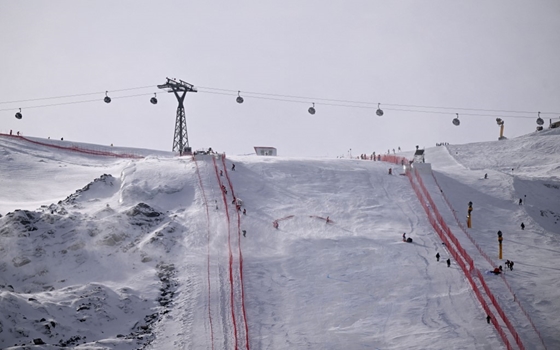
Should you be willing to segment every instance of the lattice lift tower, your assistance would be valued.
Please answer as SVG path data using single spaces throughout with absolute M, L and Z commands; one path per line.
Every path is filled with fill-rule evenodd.
M 185 111 L 183 102 L 187 92 L 197 92 L 193 85 L 181 80 L 166 78 L 168 82 L 157 87 L 161 89 L 167 89 L 169 93 L 173 92 L 178 100 L 178 105 L 176 117 L 173 146 L 172 151 L 178 151 L 180 155 L 191 154 L 193 149 L 189 146 L 186 121 Z

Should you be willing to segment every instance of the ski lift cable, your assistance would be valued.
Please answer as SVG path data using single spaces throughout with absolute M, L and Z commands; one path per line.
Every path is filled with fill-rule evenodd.
M 534 116 L 504 115 L 487 114 L 475 113 L 461 113 L 461 116 L 467 115 L 468 116 L 492 117 L 509 118 L 530 119 L 534 119 Z M 450 115 L 452 113 L 445 111 L 436 111 L 416 110 L 410 109 L 388 108 L 384 108 L 385 110 L 394 111 L 421 113 L 438 114 Z
M 285 102 L 300 103 L 307 104 L 311 103 L 308 101 L 301 101 L 292 99 L 278 98 L 267 97 L 257 96 L 250 96 L 251 98 L 256 99 L 269 100 Z M 199 93 L 204 93 L 220 95 L 229 96 L 237 96 L 237 90 L 235 94 L 220 92 L 204 91 L 198 90 Z M 246 95 L 245 91 L 243 94 Z
M 275 96 L 277 97 L 290 98 L 302 100 L 306 100 L 305 103 L 309 101 L 326 101 L 347 103 L 369 105 L 375 105 L 379 102 L 371 102 L 348 100 L 344 100 L 321 98 L 302 96 L 288 95 L 267 93 L 253 92 L 243 90 L 244 95 Z M 473 108 L 451 107 L 433 106 L 411 105 L 401 104 L 383 103 L 384 106 L 403 107 L 434 109 L 462 110 L 469 111 L 489 112 L 496 113 L 515 113 L 524 114 L 537 113 L 534 111 L 519 111 L 503 110 L 483 109 Z M 237 92 L 238 90 L 225 89 L 219 88 L 197 86 L 199 92 L 203 92 L 199 89 L 215 90 L 229 92 Z M 559 112 L 541 112 L 541 114 L 559 114 Z M 203 91 L 209 93 L 211 91 Z
M 279 94 L 243 91 L 244 95 L 251 98 L 286 102 L 310 104 L 310 101 L 323 101 L 316 104 L 325 105 L 352 108 L 375 109 L 379 102 L 371 102 L 348 100 L 343 100 Z M 390 110 L 407 112 L 447 114 L 454 110 L 480 112 L 497 113 L 533 114 L 537 112 L 525 111 L 497 110 L 473 108 L 430 106 L 383 103 L 386 110 Z M 104 92 L 87 93 L 49 97 L 12 101 L 0 102 L 2 104 L 29 102 L 54 99 L 59 99 L 103 94 Z M 224 95 L 235 95 L 239 94 L 239 90 L 235 90 L 210 87 L 198 87 L 199 91 L 204 93 Z M 37 106 L 23 107 L 24 109 L 93 102 L 98 100 L 84 100 Z M 111 93 L 151 88 L 155 85 L 144 86 L 110 90 Z M 516 116 L 510 116 L 473 113 L 463 113 L 461 115 L 482 116 L 506 117 L 511 118 Z M 114 98 L 125 98 L 139 96 L 144 96 L 149 94 L 139 94 L 137 95 L 123 96 Z M 542 115 L 551 114 L 556 115 L 560 113 L 556 112 L 541 112 Z M 518 118 L 533 118 L 533 116 L 518 116 Z M 388 108 L 388 107 L 404 107 L 410 109 Z M 10 108 L 8 109 L 0 109 L 0 111 L 14 110 Z M 449 111 L 433 111 L 436 110 L 451 110 Z M 414 108 L 427 109 L 425 110 L 418 110 Z
M 22 107 L 22 109 L 30 109 L 48 107 L 77 104 L 94 102 L 98 102 L 101 100 L 98 98 L 96 99 L 84 100 L 67 102 L 55 103 L 53 104 L 39 105 Z M 151 95 L 155 94 L 153 92 L 151 93 L 147 93 L 131 95 L 122 96 L 114 97 L 111 98 L 112 100 L 119 99 L 135 97 Z M 12 111 L 15 109 L 13 108 L 7 108 L 3 109 L 0 109 L 0 111 Z
M 41 108 L 84 103 L 99 102 L 99 99 L 91 99 L 89 100 L 85 100 L 65 102 L 51 104 L 30 106 L 22 107 L 25 109 Z M 372 106 L 354 105 L 346 103 L 347 104 L 321 102 L 316 105 L 331 106 L 349 108 L 374 109 L 378 107 Z M 306 104 L 311 103 L 308 101 L 303 101 L 285 98 L 278 98 L 262 96 L 253 96 L 250 98 L 265 100 Z M 385 108 L 385 110 L 394 111 L 420 113 L 441 114 L 448 115 L 450 112 L 445 111 L 434 111 L 409 109 L 391 108 Z M 462 115 L 486 117 L 516 118 L 527 119 L 535 118 L 532 116 L 523 116 L 501 115 L 494 115 L 475 113 L 462 113 Z M 152 92 L 150 93 L 145 93 L 113 97 L 113 99 L 119 99 L 143 96 L 155 94 Z M 231 96 L 235 96 L 232 89 L 232 93 L 211 91 L 198 91 L 204 93 Z M 6 108 L 4 109 L 0 109 L 0 111 L 12 111 L 14 108 Z M 139 88 L 131 88 L 129 89 L 122 89 L 118 91 L 127 91 Z M 321 99 L 328 101 L 327 99 Z
M 419 110 L 410 109 L 390 108 L 384 108 L 385 110 L 390 111 L 412 112 L 416 113 L 420 113 L 439 114 L 448 115 L 451 113 L 448 111 L 441 111 Z M 372 109 L 377 109 L 377 106 L 369 106 L 347 104 L 319 102 L 315 105 L 332 106 L 349 108 Z M 462 113 L 460 114 L 470 116 L 491 117 L 514 118 L 527 119 L 531 119 L 535 116 L 519 116 L 487 114 L 475 113 Z M 302 101 L 290 99 L 276 98 L 260 96 L 251 96 L 251 98 L 257 99 L 296 103 L 309 104 L 309 101 Z M 228 96 L 237 96 L 233 92 L 231 93 L 224 92 L 206 91 L 199 90 L 199 93 L 204 93 L 221 95 Z M 248 93 L 244 93 L 245 96 Z M 531 112 L 527 112 L 528 115 Z
M 77 97 L 103 94 L 106 92 L 104 91 L 100 92 L 95 92 L 78 94 L 58 96 L 39 98 L 22 100 L 6 101 L 0 102 L 0 104 L 20 103 L 23 102 L 30 102 L 43 100 L 58 99 Z M 149 88 L 151 88 L 155 87 L 154 85 L 151 85 L 147 86 L 137 87 L 121 89 L 109 90 L 111 93 L 118 92 L 134 90 Z

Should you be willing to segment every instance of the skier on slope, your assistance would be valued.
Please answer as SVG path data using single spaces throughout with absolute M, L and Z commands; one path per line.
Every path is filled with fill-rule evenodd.
M 439 262 L 440 255 L 439 252 L 437 252 L 435 258 L 436 256 L 436 260 Z
M 234 171 L 235 171 L 235 164 L 232 163 L 232 167 L 231 170 Z

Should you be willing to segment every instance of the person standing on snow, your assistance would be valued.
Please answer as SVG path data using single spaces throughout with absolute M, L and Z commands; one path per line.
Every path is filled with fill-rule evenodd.
M 232 167 L 231 170 L 234 171 L 235 171 L 235 164 L 232 163 Z
M 449 258 L 446 260 L 447 266 L 448 267 L 450 267 L 450 264 L 451 262 Z
M 437 255 L 435 256 L 437 261 L 438 262 L 439 262 L 440 256 L 439 252 L 435 254 Z
M 524 230 L 525 226 L 523 222 L 522 221 L 521 225 L 520 225 L 522 230 Z

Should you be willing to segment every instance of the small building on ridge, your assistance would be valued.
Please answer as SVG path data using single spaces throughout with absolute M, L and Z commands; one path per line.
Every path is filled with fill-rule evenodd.
M 254 148 L 257 155 L 260 156 L 277 156 L 277 152 L 276 148 L 272 147 L 261 147 L 255 146 Z

